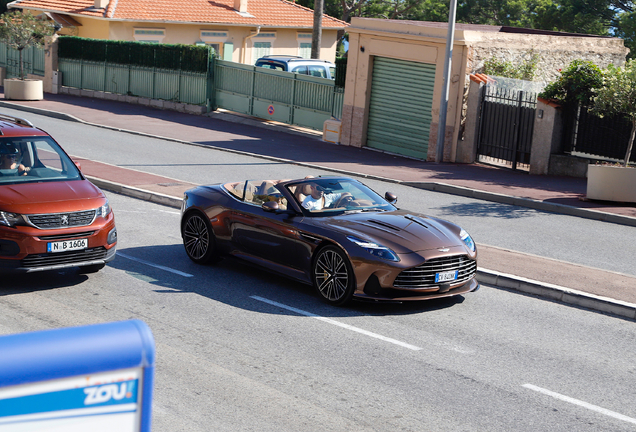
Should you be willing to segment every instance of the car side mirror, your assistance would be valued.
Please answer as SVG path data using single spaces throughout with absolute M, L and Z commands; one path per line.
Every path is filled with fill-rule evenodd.
M 397 202 L 397 197 L 394 193 L 388 192 L 385 193 L 385 198 L 388 202 L 392 204 L 396 204 Z
M 263 203 L 261 207 L 264 211 L 269 212 L 275 212 L 279 210 L 279 206 L 278 202 L 274 201 L 268 201 Z

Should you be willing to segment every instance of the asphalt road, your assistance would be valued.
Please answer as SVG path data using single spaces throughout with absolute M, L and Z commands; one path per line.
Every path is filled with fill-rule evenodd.
M 86 276 L 67 271 L 5 279 L 0 290 L 0 334 L 137 318 L 148 323 L 158 343 L 153 431 L 507 431 L 632 431 L 636 426 L 633 349 L 636 344 L 636 328 L 632 322 L 489 287 L 459 298 L 402 305 L 357 303 L 348 308 L 334 308 L 321 303 L 311 288 L 229 260 L 204 268 L 189 261 L 182 248 L 178 229 L 179 213 L 174 209 L 109 193 L 119 231 L 118 257 L 100 273 Z
M 389 189 L 399 196 L 398 206 L 415 211 L 451 220 L 466 229 L 474 238 L 478 244 L 494 246 L 601 269 L 632 275 L 636 275 L 633 256 L 636 256 L 636 243 L 630 240 L 636 238 L 636 228 L 585 219 L 422 190 L 394 184 L 362 179 L 382 195 Z M 32 114 L 27 114 L 29 119 L 53 135 L 71 155 L 122 166 L 193 183 L 204 184 L 252 179 L 300 178 L 306 175 L 324 175 L 328 172 L 254 157 L 124 133 Z M 243 140 L 252 139 L 248 133 L 241 135 L 219 131 L 214 134 L 214 140 Z M 25 116 L 25 112 L 6 110 L 9 115 Z M 277 145 L 274 141 L 263 140 L 261 145 Z

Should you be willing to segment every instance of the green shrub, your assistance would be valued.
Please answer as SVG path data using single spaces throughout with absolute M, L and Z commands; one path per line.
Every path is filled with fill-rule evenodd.
M 559 70 L 560 74 L 559 78 L 555 81 L 547 85 L 539 95 L 542 98 L 555 101 L 565 106 L 577 105 L 579 103 L 586 105 L 590 104 L 597 91 L 603 84 L 602 72 L 599 67 L 590 61 L 574 60 L 570 64 L 565 70 Z
M 513 62 L 500 60 L 493 57 L 485 61 L 483 70 L 483 74 L 530 81 L 532 81 L 536 73 L 539 57 L 537 54 L 533 54 L 529 60 L 524 60 L 518 64 L 514 64 Z
M 208 68 L 209 56 L 213 54 L 208 46 L 154 44 L 139 42 L 100 40 L 65 36 L 60 38 L 58 52 L 60 58 L 133 65 L 144 67 L 177 70 L 183 70 L 195 72 L 206 72 Z

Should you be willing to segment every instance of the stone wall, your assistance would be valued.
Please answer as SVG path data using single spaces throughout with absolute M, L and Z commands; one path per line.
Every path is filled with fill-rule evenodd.
M 537 53 L 539 60 L 535 80 L 546 84 L 555 80 L 559 75 L 559 70 L 567 67 L 572 61 L 577 59 L 591 61 L 603 69 L 610 64 L 620 66 L 624 64 L 629 49 L 625 47 L 622 39 L 613 38 L 567 36 L 557 36 L 549 35 L 484 32 L 469 43 L 470 51 L 468 62 L 468 73 L 483 73 L 484 62 L 490 58 L 494 57 L 502 61 L 517 63 L 530 59 Z

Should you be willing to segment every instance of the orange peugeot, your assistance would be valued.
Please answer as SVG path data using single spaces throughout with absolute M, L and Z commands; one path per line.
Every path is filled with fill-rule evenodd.
M 50 135 L 23 119 L 0 114 L 0 271 L 31 272 L 76 267 L 83 273 L 91 273 L 102 269 L 106 263 L 114 259 L 116 253 L 117 233 L 113 213 L 103 192 L 84 177 L 78 167 Z

